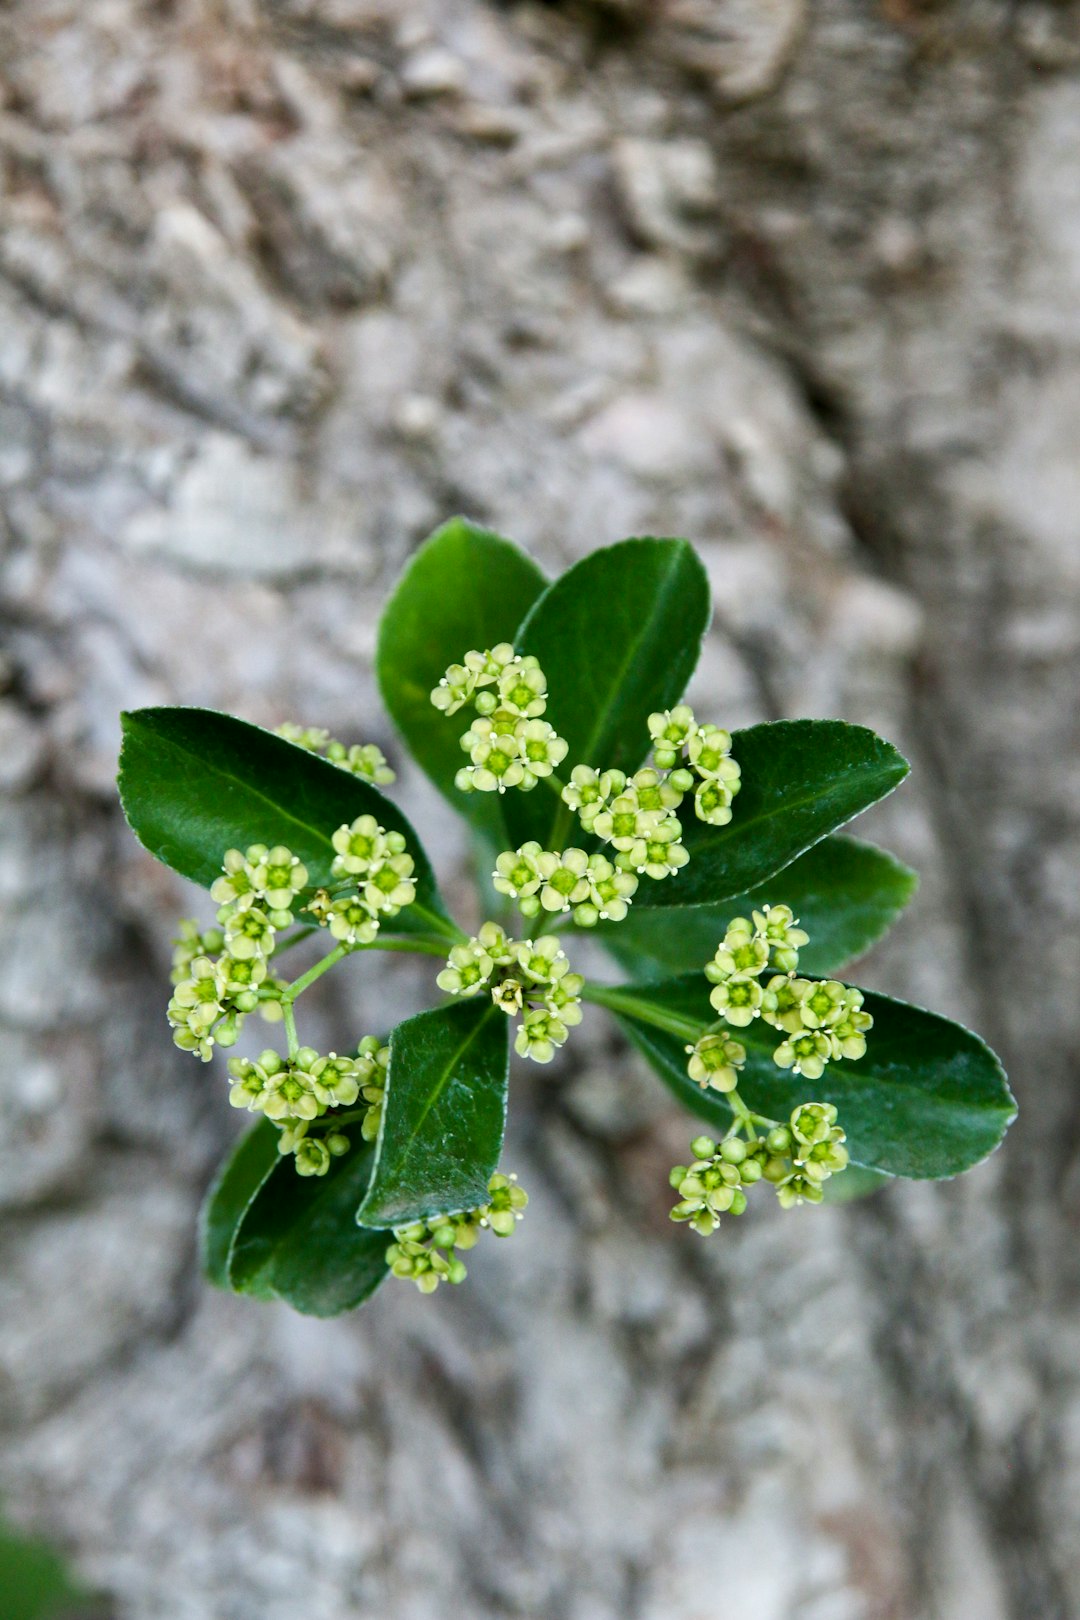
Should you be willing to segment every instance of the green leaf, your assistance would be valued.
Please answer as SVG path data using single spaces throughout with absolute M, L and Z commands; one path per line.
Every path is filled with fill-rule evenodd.
M 497 1168 L 505 1126 L 508 1070 L 508 1019 L 486 996 L 437 1008 L 403 1022 L 392 1032 L 385 1103 L 370 1188 L 356 1218 L 373 1227 L 397 1227 L 436 1213 L 451 1213 L 473 1208 L 486 1201 L 489 1178 Z
M 805 720 L 764 723 L 733 734 L 732 754 L 742 769 L 742 787 L 733 804 L 733 820 L 725 827 L 707 826 L 695 816 L 692 800 L 685 801 L 680 814 L 690 861 L 677 875 L 659 882 L 643 882 L 634 901 L 635 907 L 662 908 L 712 904 L 757 887 L 819 841 L 891 792 L 908 775 L 909 765 L 893 746 L 867 728 L 836 720 Z
M 400 732 L 422 768 L 458 811 L 502 845 L 504 834 L 499 795 L 460 793 L 454 786 L 455 773 L 468 762 L 459 745 L 473 715 L 469 707 L 450 717 L 432 707 L 429 695 L 451 663 L 459 663 L 468 649 L 484 650 L 502 641 L 513 642 L 517 627 L 547 582 L 533 561 L 509 541 L 457 517 L 439 528 L 414 554 L 384 610 L 379 629 L 376 669 L 383 699 Z
M 291 1156 L 280 1157 L 251 1202 L 238 1227 L 229 1260 L 229 1283 L 235 1291 L 263 1298 L 277 1297 L 306 1315 L 330 1317 L 364 1303 L 386 1276 L 386 1235 L 358 1228 L 354 1215 L 370 1178 L 374 1155 L 371 1146 L 361 1142 L 358 1125 L 351 1130 L 352 1146 L 345 1156 L 334 1159 L 323 1177 L 300 1177 Z
M 402 832 L 415 862 L 416 901 L 394 920 L 395 933 L 435 932 L 450 938 L 459 937 L 443 906 L 428 859 L 411 824 L 389 799 L 348 772 L 263 729 L 224 714 L 197 708 L 147 708 L 124 715 L 119 785 L 124 812 L 137 838 L 154 856 L 185 877 L 208 888 L 220 873 L 225 849 L 259 843 L 287 845 L 308 868 L 312 887 L 330 882 L 333 831 L 363 814 L 373 814 L 385 828 Z
M 91 1596 L 76 1583 L 59 1554 L 45 1542 L 17 1531 L 0 1520 L 0 1592 L 3 1596 L 3 1620 L 56 1620 L 90 1612 Z
M 200 1217 L 200 1240 L 204 1275 L 215 1287 L 229 1287 L 228 1265 L 230 1250 L 238 1227 L 259 1190 L 279 1160 L 278 1149 L 279 1131 L 264 1116 L 242 1136 L 220 1168 L 204 1202 Z
M 984 1159 L 1000 1142 L 1016 1111 L 1002 1066 L 993 1052 L 972 1032 L 938 1015 L 873 992 L 865 992 L 865 1008 L 875 1019 L 863 1059 L 829 1064 L 820 1080 L 810 1081 L 776 1067 L 771 1054 L 783 1036 L 760 1020 L 731 1034 L 748 1048 L 738 1092 L 753 1111 L 779 1121 L 805 1100 L 829 1101 L 837 1105 L 853 1162 L 866 1168 L 913 1179 L 956 1176 Z M 705 1026 L 716 1018 L 708 999 L 710 986 L 701 973 L 657 983 L 593 995 L 610 1007 L 659 1075 L 689 1110 L 725 1130 L 732 1116 L 720 1093 L 703 1092 L 686 1074 L 686 1035 L 658 1029 L 635 1012 L 634 1003 L 645 1004 L 639 1011 Z
M 536 655 L 549 681 L 546 718 L 569 744 L 563 776 L 577 764 L 634 771 L 652 746 L 647 724 L 649 714 L 679 701 L 695 668 L 711 612 L 710 590 L 703 565 L 687 541 L 675 539 L 631 539 L 590 553 L 552 584 L 533 606 L 514 640 L 520 652 Z M 576 820 L 543 781 L 530 792 L 506 794 L 505 811 L 513 844 L 535 837 L 546 848 L 561 849 Z
M 759 887 L 712 906 L 638 909 L 635 904 L 622 923 L 601 923 L 596 935 L 627 971 L 636 978 L 654 980 L 701 968 L 713 955 L 730 919 L 767 904 L 788 904 L 811 938 L 800 952 L 800 971 L 810 975 L 833 975 L 849 961 L 862 954 L 883 935 L 917 890 L 918 875 L 890 854 L 873 845 L 842 835 L 827 837 Z

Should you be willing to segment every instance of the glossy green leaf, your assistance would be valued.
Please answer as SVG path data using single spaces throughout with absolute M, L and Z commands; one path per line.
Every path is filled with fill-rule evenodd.
M 46 1542 L 17 1530 L 0 1520 L 0 1592 L 3 1620 L 74 1620 L 75 1616 L 101 1613 L 88 1592 L 78 1584 L 59 1554 Z
M 398 1227 L 433 1213 L 448 1213 L 476 1207 L 486 1199 L 488 1182 L 497 1167 L 505 1126 L 508 1068 L 508 1018 L 485 996 L 427 1011 L 400 1024 L 391 1035 L 386 1097 L 371 1184 L 357 1218 L 374 1227 Z
M 678 703 L 695 668 L 712 609 L 708 580 L 701 561 L 687 541 L 672 539 L 631 539 L 590 553 L 551 585 L 534 605 L 515 638 L 519 651 L 536 656 L 548 679 L 547 719 L 569 744 L 563 775 L 577 764 L 634 771 L 649 751 L 648 714 Z M 548 848 L 561 849 L 576 821 L 551 789 L 541 783 L 529 793 L 515 792 L 505 795 L 505 814 L 513 843 L 535 838 Z
M 386 1277 L 386 1234 L 358 1228 L 354 1215 L 368 1185 L 374 1157 L 372 1146 L 362 1143 L 358 1124 L 346 1129 L 354 1144 L 345 1156 L 333 1160 L 324 1177 L 299 1177 L 292 1157 L 280 1158 L 253 1198 L 238 1227 L 229 1258 L 229 1283 L 237 1292 L 281 1299 L 302 1313 L 322 1317 L 333 1316 L 362 1304 Z
M 456 937 L 439 895 L 428 859 L 411 824 L 388 798 L 348 772 L 263 729 L 224 714 L 196 708 L 147 708 L 124 715 L 119 785 L 124 812 L 138 839 L 154 856 L 184 876 L 208 888 L 220 873 L 225 849 L 259 843 L 287 845 L 307 866 L 312 887 L 328 882 L 334 853 L 330 837 L 338 827 L 368 813 L 385 827 L 403 833 L 415 862 L 417 900 L 394 919 L 395 933 L 433 932 Z
M 264 1116 L 242 1136 L 220 1168 L 204 1202 L 200 1217 L 200 1242 L 204 1275 L 215 1287 L 229 1287 L 228 1264 L 230 1251 L 236 1231 L 255 1196 L 279 1160 L 277 1148 L 280 1132 Z
M 454 775 L 467 761 L 459 742 L 474 715 L 470 707 L 449 718 L 430 704 L 430 693 L 450 664 L 460 662 L 465 652 L 513 640 L 518 626 L 548 582 L 535 563 L 512 543 L 457 517 L 438 529 L 414 554 L 384 610 L 379 629 L 376 670 L 385 704 L 416 759 L 439 789 L 462 814 L 493 838 L 504 839 L 499 796 L 461 793 L 454 787 Z
M 760 1020 L 732 1034 L 747 1047 L 747 1061 L 738 1090 L 752 1110 L 779 1121 L 808 1099 L 830 1101 L 837 1106 L 854 1163 L 895 1176 L 934 1178 L 955 1176 L 981 1161 L 999 1144 L 1016 1111 L 1000 1061 L 978 1036 L 941 1016 L 869 991 L 864 1004 L 875 1020 L 863 1059 L 829 1064 L 820 1080 L 809 1081 L 777 1067 L 771 1056 L 782 1035 Z M 686 1074 L 686 1035 L 660 1030 L 634 1014 L 635 999 L 668 1015 L 705 1025 L 715 1018 L 708 999 L 710 987 L 703 975 L 693 973 L 658 984 L 622 988 L 603 997 L 659 1075 L 690 1111 L 725 1129 L 732 1117 L 720 1094 L 702 1091 Z
M 867 728 L 836 720 L 794 720 L 762 724 L 734 733 L 732 751 L 742 770 L 742 788 L 734 800 L 734 819 L 725 827 L 708 826 L 697 819 L 690 799 L 679 812 L 691 861 L 674 877 L 658 882 L 643 882 L 634 901 L 635 908 L 666 908 L 715 903 L 758 886 L 826 836 L 890 793 L 908 775 L 909 765 L 894 747 Z
M 809 975 L 831 975 L 875 944 L 910 900 L 918 887 L 917 874 L 891 855 L 873 845 L 842 835 L 825 838 L 764 884 L 715 905 L 666 909 L 632 907 L 624 922 L 601 924 L 596 935 L 632 977 L 654 980 L 701 968 L 712 956 L 729 920 L 766 904 L 786 904 L 792 908 L 811 940 L 800 952 L 800 970 Z

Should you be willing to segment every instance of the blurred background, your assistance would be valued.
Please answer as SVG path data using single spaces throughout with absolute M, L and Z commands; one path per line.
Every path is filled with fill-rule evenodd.
M 1027 0 L 589 0 L 8 0 L 0 6 L 0 489 L 3 493 L 0 930 L 0 1496 L 7 1519 L 61 1547 L 109 1620 L 721 1620 L 1065 1620 L 1080 1613 L 1080 1112 L 1074 1099 L 1080 1022 L 1080 6 Z M 667 1166 L 685 1153 L 690 1127 L 594 1008 L 558 1067 L 518 1074 L 507 1157 L 533 1198 L 514 1243 L 478 1249 L 465 1287 L 428 1298 L 393 1282 L 359 1315 L 326 1323 L 211 1293 L 196 1276 L 195 1210 L 235 1126 L 220 1074 L 173 1051 L 163 1015 L 174 919 L 208 906 L 134 845 L 113 796 L 119 709 L 158 701 L 213 705 L 271 725 L 289 718 L 384 746 L 453 901 L 463 847 L 434 793 L 401 761 L 371 677 L 376 617 L 394 576 L 427 530 L 459 510 L 516 538 L 551 570 L 629 533 L 690 536 L 709 566 L 717 617 L 692 694 L 725 726 L 784 715 L 843 716 L 881 729 L 913 760 L 912 780 L 859 826 L 922 871 L 923 889 L 889 941 L 852 976 L 975 1024 L 1003 1053 L 1023 1110 L 1003 1152 L 956 1185 L 898 1185 L 860 1205 L 787 1214 L 766 1205 L 707 1244 L 667 1223 Z M 382 1026 L 431 997 L 428 968 L 374 958 L 315 1005 L 314 1035 Z

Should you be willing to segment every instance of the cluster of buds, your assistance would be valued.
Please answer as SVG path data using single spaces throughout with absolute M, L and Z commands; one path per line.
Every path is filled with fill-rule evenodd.
M 583 764 L 574 767 L 560 794 L 587 834 L 610 847 L 610 856 L 571 849 L 556 855 L 529 845 L 501 857 L 495 885 L 516 899 L 525 915 L 534 915 L 540 907 L 553 911 L 573 910 L 576 925 L 587 928 L 602 920 L 622 921 L 643 875 L 658 881 L 676 874 L 689 861 L 678 812 L 688 792 L 694 791 L 697 817 L 719 826 L 731 819 L 731 801 L 739 787 L 739 766 L 730 757 L 731 735 L 715 726 L 699 726 L 687 705 L 649 716 L 654 763 L 629 776 L 617 769 L 599 771 Z
M 866 1051 L 866 1032 L 873 1026 L 872 1016 L 863 1010 L 863 992 L 834 980 L 818 981 L 797 977 L 799 950 L 809 939 L 786 906 L 768 906 L 752 912 L 752 919 L 737 917 L 730 922 L 724 939 L 704 971 L 713 986 L 709 1002 L 727 1025 L 742 1029 L 759 1017 L 784 1035 L 772 1056 L 777 1065 L 808 1079 L 819 1079 L 829 1061 L 860 1058 Z M 692 1065 L 699 1051 L 690 1048 Z M 735 1081 L 716 1088 L 730 1090 Z M 691 1077 L 701 1080 L 691 1067 Z
M 542 717 L 547 707 L 547 680 L 535 656 L 518 656 L 510 643 L 500 643 L 487 651 L 467 651 L 461 664 L 451 665 L 431 694 L 432 705 L 451 716 L 470 702 L 477 715 L 460 740 L 471 763 L 456 773 L 455 783 L 460 791 L 503 792 L 512 787 L 530 791 L 542 778 L 550 776 L 566 755 L 568 745 Z
M 849 1163 L 844 1131 L 837 1125 L 837 1110 L 831 1103 L 817 1102 L 798 1105 L 786 1125 L 752 1114 L 736 1091 L 739 1073 L 746 1061 L 746 1048 L 717 1023 L 686 1047 L 689 1077 L 702 1087 L 728 1095 L 737 1120 L 722 1143 L 701 1135 L 691 1144 L 695 1162 L 674 1167 L 670 1179 L 681 1200 L 671 1212 L 672 1220 L 689 1223 L 702 1235 L 714 1231 L 722 1213 L 742 1214 L 746 1207 L 745 1188 L 762 1179 L 773 1184 L 782 1207 L 821 1202 L 823 1183 Z M 772 1055 L 777 1065 L 809 1079 L 819 1078 L 830 1060 L 862 1057 L 873 1018 L 863 1010 L 863 992 L 835 981 L 814 981 L 797 977 L 800 948 L 810 941 L 788 906 L 765 906 L 747 918 L 734 917 L 705 972 L 713 987 L 709 1000 L 724 1024 L 743 1030 L 759 1017 L 785 1035 Z
M 306 727 L 286 722 L 276 728 L 276 734 L 310 752 L 317 753 L 371 785 L 382 786 L 392 784 L 396 778 L 380 748 L 374 744 L 354 745 L 348 746 L 334 739 L 325 728 Z
M 374 1141 L 378 1134 L 385 1106 L 387 1077 L 390 1055 L 389 1045 L 383 1044 L 375 1037 L 365 1037 L 359 1042 L 357 1064 L 360 1100 L 366 1105 L 361 1124 L 361 1134 L 365 1142 Z
M 718 826 L 731 819 L 731 802 L 739 787 L 739 765 L 730 757 L 731 735 L 716 726 L 698 724 L 688 706 L 649 716 L 655 763 L 632 774 L 575 764 L 566 783 L 553 782 L 588 836 L 610 847 L 608 854 L 573 847 L 549 852 L 533 841 L 498 856 L 494 878 L 496 890 L 516 900 L 524 917 L 571 912 L 579 928 L 624 919 L 643 875 L 658 881 L 676 874 L 689 861 L 677 812 L 687 793 L 694 790 L 697 817 Z M 509 642 L 483 652 L 468 651 L 462 663 L 450 666 L 431 695 L 432 704 L 450 716 L 470 702 L 478 716 L 460 740 L 472 763 L 454 778 L 459 790 L 502 791 L 514 787 L 531 789 L 541 777 L 552 777 L 567 753 L 567 744 L 542 717 L 547 703 L 547 680 L 535 657 L 517 655 Z
M 637 800 L 639 792 L 665 794 L 654 771 L 641 771 L 628 783 L 621 772 L 604 773 L 622 784 L 621 792 L 589 819 L 586 830 L 612 845 L 613 856 L 572 847 L 559 852 L 545 850 L 534 840 L 515 850 L 502 852 L 497 858 L 492 880 L 497 891 L 515 900 L 522 915 L 531 919 L 543 911 L 551 914 L 570 913 L 578 927 L 593 927 L 601 920 L 620 921 L 625 917 L 643 875 L 657 881 L 677 873 L 690 858 L 681 841 L 682 826 L 674 814 L 644 808 Z M 577 766 L 573 775 L 580 781 L 569 785 L 563 794 L 575 791 L 587 768 Z M 653 779 L 639 787 L 642 778 Z
M 497 858 L 492 880 L 496 891 L 515 900 L 522 915 L 531 919 L 543 911 L 552 914 L 571 912 L 579 926 L 592 926 L 602 918 L 616 921 L 624 919 L 640 879 L 633 871 L 618 867 L 600 852 L 590 855 L 576 847 L 558 853 L 546 851 L 535 841 L 529 841 L 515 851 L 503 851 Z
M 599 772 L 587 766 L 576 766 L 562 792 L 562 799 L 577 816 L 584 831 L 611 847 L 612 856 L 593 855 L 584 875 L 591 881 L 569 897 L 579 926 L 592 926 L 601 920 L 622 920 L 643 875 L 659 881 L 678 872 L 690 859 L 682 841 L 682 827 L 676 813 L 692 780 L 688 772 L 676 770 L 665 774 L 647 767 L 630 776 L 616 769 Z M 584 859 L 580 851 L 570 850 L 560 857 L 565 864 L 568 856 Z
M 331 1121 L 325 1134 L 310 1136 L 311 1126 L 335 1109 L 351 1107 L 357 1101 L 366 1078 L 376 1065 L 362 1053 L 359 1058 L 319 1053 L 311 1047 L 301 1047 L 290 1060 L 269 1048 L 255 1059 L 233 1058 L 227 1064 L 231 1081 L 229 1100 L 232 1106 L 263 1114 L 280 1127 L 279 1153 L 295 1155 L 296 1168 L 302 1176 L 325 1175 L 332 1158 L 348 1151 L 349 1140 Z
M 714 826 L 726 825 L 732 818 L 731 802 L 740 789 L 740 767 L 730 756 L 731 736 L 726 730 L 711 724 L 699 724 L 689 705 L 681 704 L 670 710 L 650 714 L 648 723 L 653 742 L 653 755 L 657 770 L 670 772 L 686 792 L 694 788 L 695 813 L 700 820 Z
M 287 1014 L 288 986 L 268 973 L 279 931 L 294 922 L 293 906 L 309 882 L 305 865 L 284 846 L 251 845 L 246 851 L 229 849 L 210 895 L 218 903 L 217 926 L 201 932 L 195 922 L 183 921 L 175 945 L 172 976 L 174 991 L 167 1011 L 177 1045 L 208 1060 L 214 1046 L 234 1046 L 245 1016 L 257 1009 L 272 1022 Z M 361 1135 L 369 1142 L 377 1135 L 385 1097 L 389 1048 L 373 1037 L 364 1038 L 354 1058 L 301 1046 L 288 1058 L 269 1048 L 253 1059 L 229 1059 L 231 1105 L 265 1115 L 279 1127 L 279 1152 L 293 1155 L 297 1171 L 304 1176 L 324 1176 L 334 1158 L 348 1151 L 350 1141 L 335 1122 L 335 1112 L 360 1103 Z M 323 918 L 338 939 L 349 936 L 341 921 L 345 906 L 360 905 L 373 937 L 380 919 L 413 900 L 412 858 L 405 853 L 403 836 L 383 830 L 372 817 L 364 817 L 334 834 L 334 875 L 357 893 L 326 904 Z M 308 909 L 320 910 L 319 895 Z
M 372 815 L 365 814 L 335 830 L 331 842 L 336 853 L 330 870 L 342 891 L 332 898 L 328 890 L 319 890 L 306 908 L 339 943 L 352 947 L 372 944 L 383 922 L 393 917 L 415 900 L 414 858 L 406 852 L 406 840 L 401 833 L 384 829 Z
M 446 993 L 466 998 L 485 993 L 509 1016 L 521 1015 L 514 1046 L 519 1055 L 541 1063 L 551 1062 L 556 1050 L 566 1042 L 570 1028 L 582 1022 L 581 993 L 585 980 L 573 971 L 556 935 L 548 935 L 525 941 L 512 941 L 498 924 L 488 921 L 469 941 L 451 948 L 446 967 L 437 975 L 436 984 Z
M 700 1235 L 709 1235 L 719 1226 L 722 1213 L 741 1215 L 747 1207 L 746 1188 L 763 1180 L 773 1185 L 782 1208 L 823 1201 L 823 1183 L 848 1165 L 844 1131 L 837 1125 L 837 1110 L 832 1104 L 813 1102 L 798 1106 L 791 1114 L 789 1125 L 773 1125 L 764 1136 L 751 1135 L 748 1141 L 733 1132 L 719 1143 L 704 1135 L 691 1142 L 692 1164 L 673 1166 L 669 1179 L 680 1200 L 670 1212 L 672 1221 L 689 1223 Z
M 217 926 L 201 934 L 195 922 L 183 921 L 175 944 L 172 978 L 174 988 L 167 1012 L 176 1045 L 208 1061 L 214 1046 L 234 1046 L 246 1016 L 257 1009 L 270 1018 L 279 1017 L 281 984 L 268 973 L 278 931 L 293 922 L 292 906 L 309 879 L 304 865 L 287 847 L 256 844 L 243 851 L 234 848 L 225 852 L 222 874 L 211 887 L 211 897 L 218 903 Z
M 439 1215 L 394 1230 L 394 1241 L 387 1250 L 386 1258 L 392 1274 L 401 1279 L 413 1281 L 423 1294 L 433 1293 L 441 1281 L 459 1285 L 468 1274 L 459 1254 L 473 1248 L 482 1229 L 489 1229 L 499 1237 L 510 1237 L 529 1200 L 527 1194 L 518 1186 L 516 1176 L 495 1173 L 488 1183 L 488 1201 L 475 1209 L 454 1215 Z

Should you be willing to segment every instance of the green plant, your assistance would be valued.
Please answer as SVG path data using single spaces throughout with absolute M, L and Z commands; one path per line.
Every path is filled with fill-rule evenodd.
M 527 1199 L 501 1170 L 512 1022 L 518 1055 L 547 1063 L 591 1006 L 609 1010 L 677 1099 L 713 1129 L 672 1172 L 676 1219 L 709 1234 L 765 1180 L 785 1206 L 820 1202 L 832 1177 L 860 1192 L 884 1177 L 948 1178 L 994 1150 L 1016 1111 L 999 1062 L 978 1037 L 937 1015 L 839 982 L 834 973 L 879 937 L 914 893 L 915 875 L 885 852 L 836 831 L 903 781 L 909 766 L 892 746 L 867 729 L 834 720 L 781 721 L 730 734 L 680 703 L 711 613 L 706 574 L 684 540 L 635 539 L 592 553 L 551 585 L 514 545 L 460 519 L 441 528 L 414 556 L 382 616 L 377 669 L 386 704 L 412 754 L 472 830 L 484 923 L 470 936 L 449 916 L 416 833 L 381 788 L 393 778 L 380 752 L 289 725 L 276 735 L 209 710 L 156 708 L 125 715 L 119 787 L 128 821 L 148 850 L 207 889 L 220 908 L 215 927 L 181 924 L 169 1013 L 177 1043 L 207 1059 L 256 1012 L 283 1025 L 285 1049 L 230 1060 L 231 1102 L 260 1116 L 223 1167 L 203 1212 L 204 1266 L 213 1282 L 321 1315 L 357 1306 L 392 1272 L 428 1291 L 466 1276 L 462 1257 L 484 1229 L 509 1236 Z M 442 1005 L 324 1055 L 299 1042 L 295 1004 L 308 985 L 347 956 L 377 949 L 436 955 Z M 575 940 L 588 931 L 632 977 L 629 984 L 588 983 L 573 967 Z M 313 935 L 330 947 L 290 983 L 280 967 L 286 951 Z
M 91 1613 L 101 1612 L 88 1593 L 75 1579 L 61 1556 L 46 1542 L 15 1529 L 0 1517 L 0 1593 L 3 1597 L 3 1620 L 89 1620 Z

